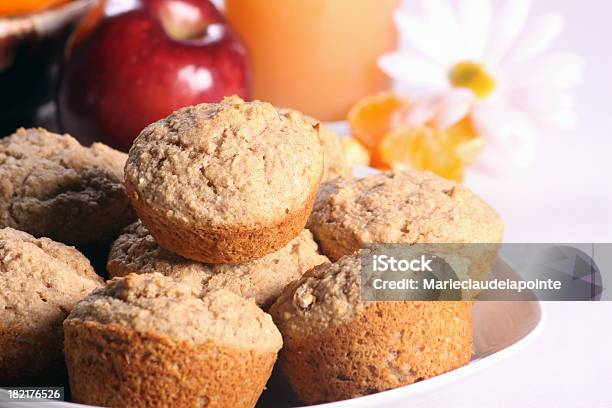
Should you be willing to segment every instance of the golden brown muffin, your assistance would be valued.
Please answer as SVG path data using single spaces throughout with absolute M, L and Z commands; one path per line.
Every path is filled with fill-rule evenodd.
M 336 133 L 319 121 L 309 116 L 304 116 L 305 119 L 310 122 L 313 126 L 317 126 L 320 140 L 323 151 L 324 161 L 324 170 L 323 181 L 327 181 L 339 177 L 352 177 L 352 171 L 346 159 L 343 146 L 339 136 Z M 288 114 L 293 110 L 287 109 L 278 109 L 281 114 Z
M 168 276 L 200 282 L 207 289 L 227 289 L 246 298 L 252 298 L 257 304 L 265 309 L 277 298 L 285 286 L 313 267 L 330 260 L 320 254 L 310 231 L 304 230 L 284 247 L 257 260 L 241 264 L 205 264 L 189 260 L 165 250 L 159 246 L 140 221 L 126 227 L 112 246 L 107 264 L 107 270 L 111 277 L 124 276 L 130 273 L 147 273 L 158 272 Z
M 353 398 L 409 384 L 449 371 L 467 364 L 472 354 L 472 322 L 470 302 L 365 302 L 361 301 L 360 252 L 346 256 L 335 263 L 321 265 L 308 272 L 304 277 L 288 286 L 269 310 L 283 337 L 284 346 L 279 357 L 279 366 L 299 398 L 309 404 Z
M 489 244 L 501 242 L 503 232 L 503 222 L 490 206 L 462 185 L 442 178 L 428 172 L 412 170 L 397 172 L 387 172 L 359 179 L 335 179 L 322 185 L 311 215 L 308 224 L 323 253 L 333 260 L 352 253 L 370 243 L 482 243 Z
M 117 407 L 179 406 L 184 407 L 253 407 L 265 385 L 282 344 L 281 336 L 269 316 L 253 303 L 225 290 L 213 291 L 202 295 L 201 287 L 155 273 L 139 275 L 133 274 L 109 281 L 106 287 L 93 293 L 76 305 L 64 323 L 66 359 L 69 373 L 72 397 L 76 402 L 94 405 Z
M 161 246 L 186 258 L 206 263 L 238 263 L 257 259 L 284 246 L 302 230 L 310 212 L 323 172 L 323 157 L 317 130 L 299 114 L 292 112 L 285 115 L 279 114 L 272 105 L 258 101 L 245 102 L 236 96 L 217 104 L 204 104 L 183 108 L 144 129 L 132 145 L 125 169 L 126 188 L 139 217 Z
M 325 162 L 324 181 L 328 181 L 338 177 L 343 177 L 348 178 L 352 177 L 352 171 L 346 159 L 343 146 L 338 135 L 329 128 L 321 124 L 319 130 L 319 134 L 323 151 Z
M 82 146 L 71 136 L 51 133 L 41 128 L 30 129 L 20 129 L 14 134 L 0 140 L 0 227 L 10 227 L 25 231 L 37 237 L 43 236 L 72 245 L 97 244 L 111 241 L 122 228 L 136 219 L 123 185 L 123 167 L 128 156 L 97 142 L 89 148 Z
M 63 339 L 62 322 L 77 301 L 83 298 L 91 291 L 102 286 L 103 282 L 94 272 L 88 260 L 77 250 L 46 238 L 37 239 L 27 233 L 8 228 L 0 229 L 0 385 L 12 385 L 42 379 L 51 374 L 59 375 L 63 370 L 62 343 Z

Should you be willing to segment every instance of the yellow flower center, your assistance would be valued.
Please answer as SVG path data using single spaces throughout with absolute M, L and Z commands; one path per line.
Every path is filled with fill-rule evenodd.
M 456 87 L 468 88 L 479 98 L 484 98 L 490 95 L 495 88 L 496 84 L 492 76 L 486 71 L 482 65 L 469 61 L 463 61 L 456 64 L 449 72 L 449 79 L 452 85 Z

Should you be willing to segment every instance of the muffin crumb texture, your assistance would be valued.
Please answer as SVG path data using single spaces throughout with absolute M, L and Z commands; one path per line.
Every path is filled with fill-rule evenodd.
M 162 247 L 191 260 L 215 264 L 242 263 L 258 259 L 283 247 L 302 230 L 309 216 L 323 173 L 323 156 L 317 128 L 295 111 L 282 115 L 270 104 L 258 101 L 246 102 L 237 97 L 230 97 L 220 103 L 204 104 L 183 108 L 145 128 L 133 143 L 125 168 L 126 189 L 139 218 Z
M 126 165 L 126 179 L 146 206 L 177 222 L 199 226 L 252 226 L 275 222 L 286 214 L 300 210 L 317 188 L 323 172 L 323 158 L 317 130 L 298 113 L 281 115 L 271 104 L 255 101 L 246 103 L 237 97 L 230 97 L 217 104 L 204 104 L 183 108 L 144 129 L 134 143 Z
M 328 127 L 320 123 L 319 133 L 324 155 L 325 162 L 324 181 L 328 181 L 338 177 L 343 177 L 348 178 L 352 177 L 352 169 L 347 163 L 342 143 L 338 135 Z
M 141 275 L 131 274 L 123 278 L 116 278 L 108 282 L 106 287 L 95 292 L 74 307 L 67 321 L 80 320 L 78 321 L 118 325 L 139 332 L 153 332 L 174 339 L 185 340 L 198 345 L 213 340 L 239 348 L 279 351 L 282 341 L 269 316 L 259 309 L 254 303 L 244 300 L 228 291 L 222 290 L 209 292 L 204 295 L 201 286 L 188 281 L 181 281 L 155 273 Z
M 356 313 L 360 313 L 363 309 L 360 290 L 360 275 L 353 270 L 360 270 L 360 259 L 357 255 L 352 257 L 344 257 L 336 263 L 320 265 L 286 288 L 271 309 L 271 313 L 277 317 L 276 324 L 283 327 L 290 326 L 292 331 L 308 333 L 324 329 L 332 325 L 349 321 Z
M 303 118 L 311 124 L 318 131 L 324 158 L 324 170 L 323 181 L 328 181 L 337 177 L 343 177 L 348 178 L 352 176 L 352 170 L 347 161 L 344 152 L 344 148 L 339 136 L 330 128 L 314 118 L 304 115 Z M 300 113 L 289 109 L 279 109 L 279 112 L 284 115 L 300 115 Z
M 246 298 L 251 298 L 260 306 L 266 308 L 278 297 L 285 286 L 313 267 L 328 261 L 327 257 L 319 254 L 317 245 L 309 231 L 304 230 L 284 247 L 257 260 L 239 264 L 206 264 L 186 259 L 161 248 L 141 223 L 137 222 L 127 227 L 111 247 L 107 268 L 111 277 L 124 276 L 130 273 L 147 273 L 158 272 L 164 275 L 192 281 L 196 284 L 200 282 L 205 290 L 226 289 Z
M 123 185 L 123 169 L 127 156 L 100 143 L 94 143 L 89 149 L 70 136 L 54 134 L 41 128 L 28 129 L 18 129 L 16 133 L 0 140 L 0 227 L 7 226 L 28 232 L 37 237 L 44 236 L 70 244 L 98 244 L 112 240 L 122 228 L 133 221 L 135 217 Z
M 269 317 L 253 303 L 225 290 L 202 293 L 200 285 L 193 286 L 159 273 L 138 275 L 134 274 L 108 281 L 106 287 L 93 293 L 78 304 L 64 322 L 66 360 L 69 372 L 71 391 L 74 401 L 97 406 L 124 407 L 172 406 L 189 407 L 254 407 L 269 377 L 283 339 Z
M 463 186 L 441 178 L 430 173 L 413 170 L 413 171 L 390 172 L 358 179 L 336 179 L 323 184 L 320 190 L 308 223 L 308 228 L 312 231 L 324 254 L 334 261 L 352 253 L 370 243 L 499 243 L 503 233 L 503 222 L 490 206 Z
M 29 234 L 9 228 L 0 229 L 0 349 L 2 353 L 0 360 L 0 383 L 4 385 L 13 384 L 23 380 L 36 380 L 48 375 L 56 374 L 62 370 L 62 322 L 71 310 L 74 304 L 93 290 L 102 286 L 102 279 L 96 275 L 88 260 L 77 250 L 46 238 L 37 239 Z
M 472 319 L 470 302 L 362 302 L 360 295 L 360 253 L 341 258 L 337 263 L 321 265 L 287 288 L 269 311 L 283 336 L 284 345 L 279 358 L 279 365 L 298 397 L 309 404 L 349 399 L 409 384 L 438 375 L 467 364 L 472 354 Z

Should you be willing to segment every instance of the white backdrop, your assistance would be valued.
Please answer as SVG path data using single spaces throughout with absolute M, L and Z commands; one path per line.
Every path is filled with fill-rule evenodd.
M 535 163 L 532 167 L 518 171 L 514 176 L 497 180 L 484 177 L 475 171 L 467 175 L 466 184 L 488 199 L 506 220 L 505 241 L 510 242 L 612 242 L 612 56 L 607 42 L 612 38 L 612 2 L 601 0 L 535 0 L 533 5 L 534 13 L 556 10 L 562 11 L 566 19 L 566 26 L 555 48 L 579 53 L 587 63 L 584 82 L 576 89 L 580 122 L 577 130 L 570 132 L 554 132 L 540 135 Z
M 555 48 L 579 53 L 588 63 L 584 81 L 576 90 L 580 123 L 577 130 L 570 132 L 552 132 L 540 135 L 535 163 L 529 168 L 516 170 L 501 178 L 491 178 L 474 169 L 466 176 L 466 184 L 492 204 L 504 219 L 506 225 L 505 242 L 612 242 L 612 49 L 608 42 L 612 39 L 612 2 L 604 0 L 534 0 L 533 13 L 560 10 L 566 18 L 566 27 Z M 540 337 L 525 350 L 513 357 L 470 378 L 406 402 L 403 406 L 430 408 L 446 407 L 461 408 L 567 407 L 612 408 L 612 303 L 545 302 L 543 306 L 549 318 Z M 604 282 L 604 287 L 611 287 L 612 281 Z
M 497 180 L 484 177 L 475 172 L 468 175 L 466 184 L 488 199 L 500 213 L 506 222 L 505 241 L 510 242 L 612 242 L 612 57 L 608 41 L 612 38 L 612 2 L 601 0 L 535 0 L 533 6 L 536 13 L 558 9 L 566 17 L 566 27 L 555 48 L 580 53 L 588 65 L 584 81 L 576 90 L 580 120 L 578 129 L 569 133 L 542 134 L 538 142 L 538 152 L 533 167 L 510 177 Z M 427 396 L 421 402 L 415 401 L 413 407 L 539 407 L 612 407 L 612 301 L 599 304 L 570 302 L 564 303 L 543 303 L 549 318 L 541 336 L 527 349 L 515 357 L 460 383 L 454 384 L 434 396 Z

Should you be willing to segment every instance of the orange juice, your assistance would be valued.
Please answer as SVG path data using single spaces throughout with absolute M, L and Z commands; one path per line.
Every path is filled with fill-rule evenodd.
M 396 32 L 392 19 L 392 13 L 399 0 L 226 0 L 227 17 L 250 49 L 253 72 L 253 98 L 271 102 L 277 106 L 294 108 L 322 120 L 343 120 L 351 106 L 360 98 L 387 88 L 390 80 L 378 69 L 376 62 L 380 55 L 396 48 Z

